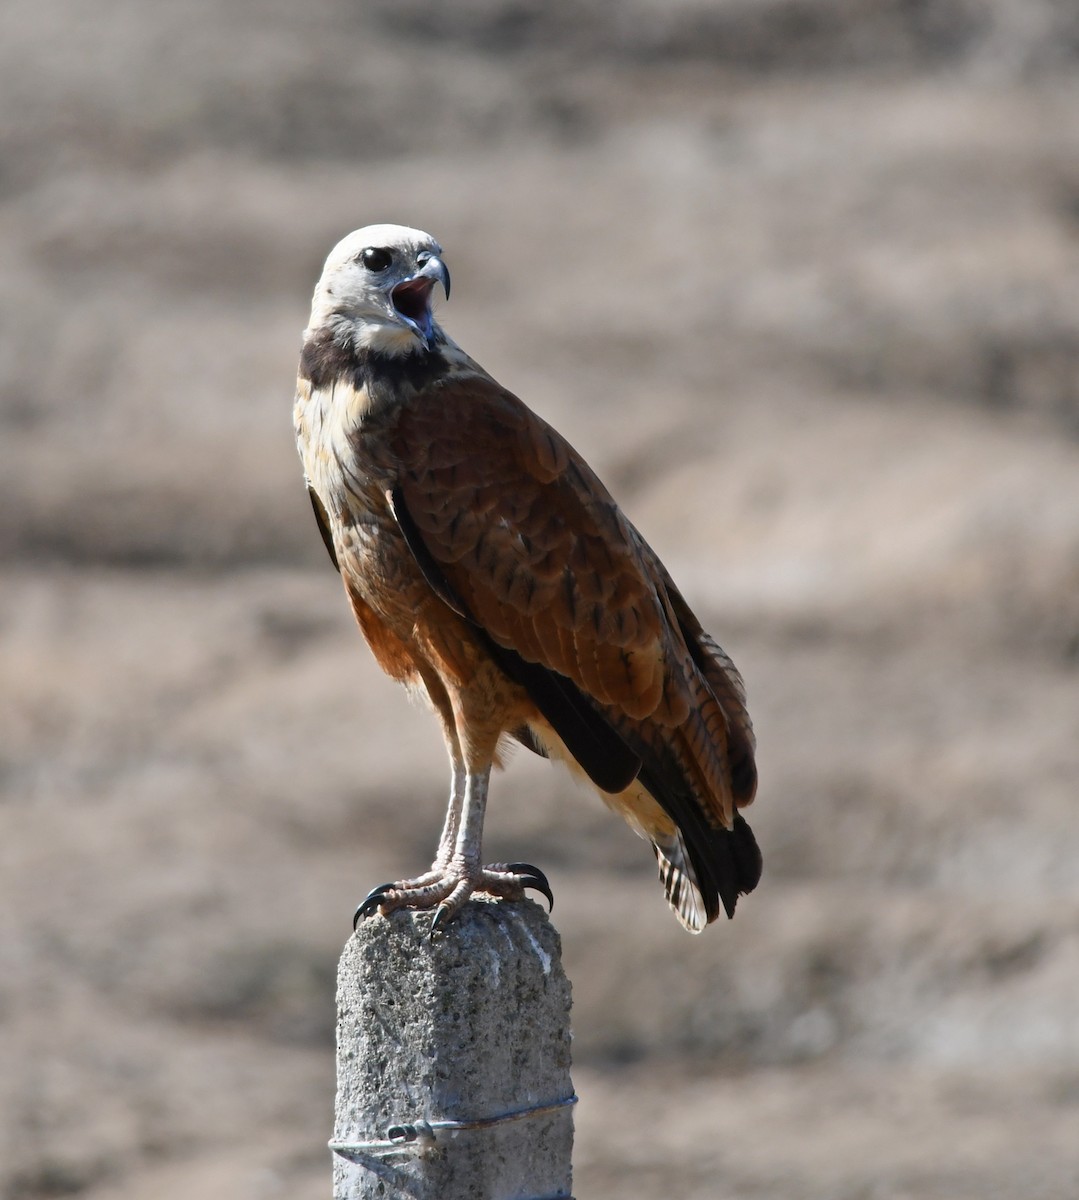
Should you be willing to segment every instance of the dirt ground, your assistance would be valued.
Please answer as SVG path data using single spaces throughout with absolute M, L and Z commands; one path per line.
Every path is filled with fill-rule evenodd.
M 635 0 L 615 6 L 502 0 L 147 5 L 133 0 L 9 4 L 0 49 L 0 960 L 0 1195 L 6 1200 L 327 1197 L 333 1090 L 334 973 L 354 905 L 372 884 L 425 866 L 436 842 L 448 775 L 435 722 L 381 676 L 361 642 L 307 509 L 291 434 L 292 380 L 312 287 L 329 246 L 352 227 L 385 219 L 427 228 L 443 243 L 455 286 L 443 323 L 489 370 L 567 434 L 603 476 L 745 674 L 760 740 L 761 792 L 751 815 L 766 857 L 765 879 L 731 921 L 690 939 L 667 913 L 647 848 L 566 777 L 520 754 L 494 785 L 487 856 L 537 861 L 550 873 L 573 997 L 579 1200 L 1074 1200 L 1079 1191 L 1079 18 L 1072 0 Z

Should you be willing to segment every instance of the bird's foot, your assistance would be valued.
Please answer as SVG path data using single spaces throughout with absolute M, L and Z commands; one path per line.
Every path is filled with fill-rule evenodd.
M 450 923 L 473 894 L 480 893 L 511 901 L 524 900 L 526 889 L 534 889 L 544 895 L 553 910 L 553 894 L 545 874 L 537 868 L 525 863 L 493 864 L 470 871 L 459 865 L 451 863 L 444 866 L 434 865 L 430 871 L 415 879 L 380 885 L 371 891 L 357 909 L 354 918 L 354 929 L 360 920 L 378 911 L 385 915 L 403 908 L 420 910 L 435 909 L 431 932 L 434 937 Z

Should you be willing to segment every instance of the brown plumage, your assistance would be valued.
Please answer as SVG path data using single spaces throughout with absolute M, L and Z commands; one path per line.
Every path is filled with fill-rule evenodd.
M 332 251 L 316 291 L 301 361 L 294 423 L 316 517 L 366 639 L 386 673 L 425 692 L 442 725 L 453 769 L 450 806 L 435 862 L 421 877 L 377 888 L 359 910 L 436 906 L 435 928 L 449 921 L 473 891 L 518 899 L 526 886 L 548 891 L 542 873 L 524 864 L 481 867 L 480 844 L 488 778 L 501 739 L 511 737 L 589 778 L 605 800 L 654 846 L 667 899 L 685 927 L 696 933 L 759 881 L 761 855 L 738 809 L 752 801 L 756 785 L 753 735 L 740 676 L 722 649 L 702 628 L 664 568 L 583 459 L 559 434 L 497 383 L 445 336 L 431 316 L 428 298 L 436 280 L 449 285 L 439 246 L 428 235 L 396 226 L 373 226 L 350 235 Z

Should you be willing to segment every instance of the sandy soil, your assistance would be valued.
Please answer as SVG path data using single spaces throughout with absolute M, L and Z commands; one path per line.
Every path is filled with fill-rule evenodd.
M 1079 32 L 1069 1 L 784 0 L 543 6 L 495 0 L 345 4 L 52 2 L 12 7 L 0 45 L 0 573 L 0 1195 L 6 1200 L 327 1196 L 334 972 L 354 904 L 372 883 L 425 865 L 436 841 L 447 776 L 435 723 L 378 674 L 353 626 L 303 499 L 290 425 L 292 377 L 310 292 L 327 249 L 346 230 L 379 219 L 420 225 L 442 240 L 455 282 L 444 323 L 492 372 L 562 429 L 597 467 L 746 674 L 759 735 L 763 787 L 753 813 L 767 876 L 733 921 L 691 940 L 667 914 L 646 848 L 565 777 L 521 754 L 495 784 L 488 854 L 536 861 L 550 872 L 574 999 L 578 1196 L 830 1200 L 1073 1200 L 1079 1189 Z

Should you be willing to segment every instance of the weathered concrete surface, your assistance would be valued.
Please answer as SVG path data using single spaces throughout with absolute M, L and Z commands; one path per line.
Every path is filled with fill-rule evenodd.
M 473 1121 L 563 1100 L 574 1093 L 570 1077 L 569 985 L 561 966 L 560 938 L 538 905 L 471 902 L 441 939 L 429 940 L 430 914 L 403 913 L 363 921 L 341 956 L 338 980 L 338 1084 L 334 1139 L 343 1142 L 384 1142 L 391 1126 L 444 1120 Z M 564 1106 L 551 1112 L 475 1130 L 437 1131 L 435 1145 L 419 1151 L 414 1144 L 393 1152 L 335 1154 L 334 1200 L 399 1197 L 433 1200 L 510 1200 L 570 1195 L 573 1108 Z

